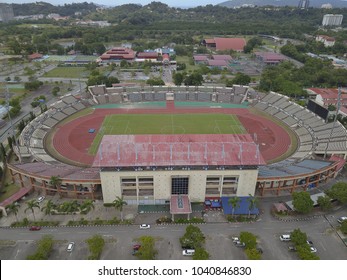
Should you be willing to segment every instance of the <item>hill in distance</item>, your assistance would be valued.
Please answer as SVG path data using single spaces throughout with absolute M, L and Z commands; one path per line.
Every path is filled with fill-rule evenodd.
M 290 6 L 297 7 L 299 2 L 299 0 L 228 0 L 217 5 L 227 7 L 231 8 L 236 7 L 238 7 L 243 6 L 241 5 L 252 4 L 258 6 Z M 319 8 L 320 8 L 322 4 L 325 4 L 330 3 L 333 7 L 334 8 L 346 8 L 347 6 L 347 1 L 341 0 L 310 0 L 310 7 Z

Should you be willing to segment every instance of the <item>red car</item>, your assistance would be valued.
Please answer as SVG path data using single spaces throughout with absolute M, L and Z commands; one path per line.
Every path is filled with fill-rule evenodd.
M 32 226 L 28 229 L 31 231 L 37 231 L 41 229 L 41 227 L 39 226 Z
M 138 250 L 142 247 L 141 246 L 140 244 L 136 244 L 134 245 L 133 246 L 133 250 Z

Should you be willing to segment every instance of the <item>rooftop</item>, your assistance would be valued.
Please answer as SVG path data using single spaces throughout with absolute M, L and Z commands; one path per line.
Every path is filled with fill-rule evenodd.
M 264 165 L 265 161 L 259 151 L 259 147 L 254 142 L 249 134 L 184 134 L 180 135 L 104 135 L 93 163 L 93 167 L 140 167 L 181 166 L 231 166 Z

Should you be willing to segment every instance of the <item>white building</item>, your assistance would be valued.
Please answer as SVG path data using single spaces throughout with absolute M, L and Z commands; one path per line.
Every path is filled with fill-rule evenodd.
M 325 15 L 324 15 L 322 23 L 323 26 L 340 26 L 342 24 L 343 16 L 344 15 L 338 14 L 340 15 L 331 14 L 327 14 Z
M 334 46 L 335 42 L 335 38 L 324 35 L 319 35 L 317 36 L 316 37 L 316 41 L 321 42 L 323 43 L 325 47 L 330 47 Z

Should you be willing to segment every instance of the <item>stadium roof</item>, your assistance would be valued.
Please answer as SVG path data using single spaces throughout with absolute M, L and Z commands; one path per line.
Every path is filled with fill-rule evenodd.
M 246 134 L 185 134 L 183 135 L 105 135 L 103 138 L 93 162 L 93 167 L 145 167 L 152 166 L 156 167 L 165 166 L 245 166 L 264 165 L 265 161 L 259 151 L 259 147 L 253 141 L 250 135 Z
M 51 176 L 59 176 L 63 180 L 70 181 L 68 180 L 75 181 L 79 181 L 83 182 L 88 181 L 99 181 L 100 179 L 99 170 L 96 168 L 84 168 L 72 166 L 65 164 L 61 163 L 57 164 L 51 164 L 44 162 L 32 162 L 30 163 L 17 164 L 11 165 L 15 168 L 18 169 L 27 174 L 31 175 L 35 175 L 42 178 L 43 177 L 50 179 Z
M 328 161 L 314 160 L 306 159 L 299 162 L 292 162 L 288 160 L 284 161 L 279 164 L 275 164 L 266 166 L 261 166 L 259 169 L 258 178 L 265 180 L 272 177 L 278 177 L 297 176 L 304 175 L 315 172 L 332 164 L 332 162 Z

